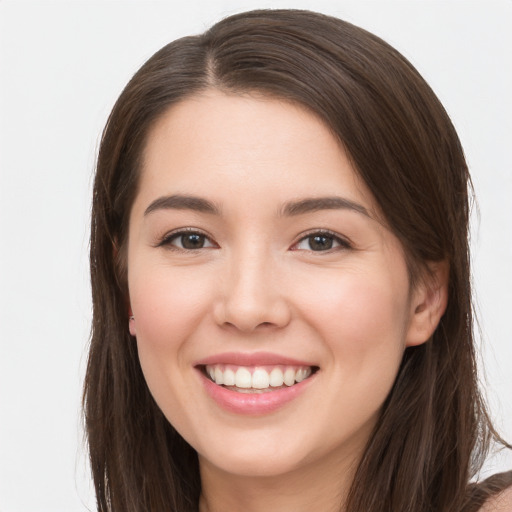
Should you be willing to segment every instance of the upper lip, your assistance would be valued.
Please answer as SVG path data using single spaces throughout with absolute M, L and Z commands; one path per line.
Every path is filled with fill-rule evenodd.
M 206 357 L 196 362 L 194 366 L 199 366 L 219 364 L 228 364 L 236 366 L 265 366 L 278 365 L 299 366 L 303 366 L 307 367 L 314 366 L 312 363 L 269 352 L 256 352 L 252 353 L 230 352 L 224 352 Z

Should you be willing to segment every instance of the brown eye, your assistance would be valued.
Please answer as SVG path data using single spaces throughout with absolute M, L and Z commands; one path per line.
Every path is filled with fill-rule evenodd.
M 314 251 L 319 251 L 328 250 L 332 248 L 334 243 L 333 237 L 322 235 L 314 235 L 316 236 L 311 236 L 307 238 L 310 249 Z
M 206 237 L 203 235 L 195 233 L 191 233 L 189 234 L 184 234 L 180 236 L 181 246 L 185 249 L 198 249 L 203 248 L 205 243 Z
M 172 249 L 187 250 L 196 250 L 215 247 L 215 244 L 204 234 L 199 231 L 184 231 L 176 232 L 166 236 L 158 245 Z
M 294 247 L 293 250 L 304 250 L 318 252 L 342 249 L 349 249 L 351 246 L 349 242 L 338 236 L 329 232 L 316 232 L 302 238 Z

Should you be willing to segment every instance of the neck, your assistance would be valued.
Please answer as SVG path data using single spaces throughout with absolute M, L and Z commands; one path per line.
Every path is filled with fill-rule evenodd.
M 330 464 L 323 461 L 322 467 L 314 464 L 276 476 L 248 476 L 234 475 L 210 464 L 207 460 L 200 460 L 202 491 L 199 512 L 224 512 L 228 510 L 237 510 L 247 512 L 291 512 L 309 512 L 313 510 L 322 510 L 322 512 L 343 512 L 345 508 L 344 504 L 354 473 L 356 464 L 352 457 L 341 462 L 339 458 L 334 457 Z

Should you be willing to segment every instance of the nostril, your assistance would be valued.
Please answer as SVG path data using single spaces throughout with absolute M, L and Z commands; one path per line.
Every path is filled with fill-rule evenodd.
M 244 324 L 242 321 L 236 322 L 225 321 L 227 322 L 223 322 L 222 327 L 229 329 L 242 330 L 242 331 L 253 332 L 259 329 L 269 329 L 274 328 L 278 325 L 274 323 L 266 321 L 264 322 L 256 323 L 256 325 Z

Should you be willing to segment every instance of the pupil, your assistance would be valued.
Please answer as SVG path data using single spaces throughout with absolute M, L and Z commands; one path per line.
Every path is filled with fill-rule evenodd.
M 182 236 L 181 242 L 183 247 L 187 249 L 195 249 L 202 248 L 204 244 L 204 236 L 197 234 L 188 234 Z
M 332 248 L 333 240 L 329 237 L 317 235 L 310 237 L 310 245 L 311 249 L 315 251 L 326 250 Z

